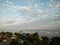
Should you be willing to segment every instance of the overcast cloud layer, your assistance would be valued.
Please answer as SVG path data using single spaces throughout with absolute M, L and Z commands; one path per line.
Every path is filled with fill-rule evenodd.
M 51 30 L 55 30 L 53 29 L 58 30 L 60 29 L 60 0 L 0 0 L 0 30 L 3 31 L 1 30 L 9 31 L 10 30 L 11 31 L 16 30 L 14 31 L 21 30 L 47 30 L 45 29 Z

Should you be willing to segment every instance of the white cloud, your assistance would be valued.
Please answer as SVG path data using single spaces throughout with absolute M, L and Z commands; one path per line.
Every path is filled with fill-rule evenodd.
M 50 2 L 53 2 L 53 0 L 50 0 Z
M 27 6 L 22 6 L 20 5 L 20 6 L 17 5 L 17 6 L 16 5 L 15 6 L 14 3 L 8 0 L 6 0 L 5 4 L 3 5 L 6 7 L 5 9 L 2 9 L 5 10 L 4 13 L 6 10 L 9 10 L 9 12 L 7 12 L 8 14 L 6 14 L 10 16 L 10 13 L 9 13 L 10 11 L 12 11 L 12 13 L 11 13 L 12 15 L 15 16 L 15 14 L 19 14 L 16 19 L 16 17 L 11 17 L 10 18 L 7 16 L 5 18 L 3 18 L 3 22 L 0 22 L 0 28 L 1 26 L 12 26 L 13 27 L 13 25 L 17 25 L 17 24 L 19 25 L 19 24 L 22 24 L 22 26 L 25 24 L 26 27 L 24 27 L 24 30 L 26 28 L 26 29 L 31 29 L 32 28 L 32 29 L 46 29 L 49 28 L 50 29 L 52 27 L 56 26 L 57 24 L 60 24 L 60 21 L 55 23 L 53 22 L 53 23 L 51 23 L 51 25 L 46 23 L 50 23 L 51 22 L 51 19 L 55 19 L 56 17 L 58 17 L 58 14 L 56 14 L 56 12 L 55 12 L 57 9 L 55 10 L 55 7 L 59 7 L 60 6 L 60 3 L 57 3 L 57 4 L 53 4 L 49 2 L 50 4 L 49 4 L 49 7 L 46 7 L 49 8 L 50 7 L 50 8 L 53 8 L 53 10 L 47 9 L 47 10 L 42 10 L 43 7 L 41 5 L 44 5 L 45 6 L 44 3 L 40 3 L 41 5 L 38 5 L 38 4 L 34 4 L 34 3 L 33 4 L 34 4 L 34 6 L 29 6 L 28 4 Z M 27 25 L 26 25 L 28 23 L 29 26 L 31 26 L 31 27 L 27 27 Z M 19 13 L 18 11 L 20 11 Z M 21 16 L 20 18 L 19 16 Z M 46 24 L 45 26 L 44 24 Z M 32 26 L 33 24 L 34 26 Z M 16 13 L 13 12 L 16 12 Z M 35 26 L 38 25 L 38 26 Z M 2 6 L 3 7 L 3 6 Z M 29 6 L 29 7 L 28 6 Z M 40 7 L 41 6 L 41 7 Z M 41 7 L 42 7 L 42 8 Z M 51 12 L 52 11 L 52 12 Z M 12 13 L 13 13 L 13 14 Z M 5 14 L 4 14 L 5 15 Z M 2 19 L 1 19 L 2 20 Z M 48 22 L 49 21 L 49 22 Z
M 54 5 L 50 3 L 48 6 L 49 8 L 53 8 L 54 6 Z
M 37 9 L 38 12 L 42 13 L 44 12 L 40 9 Z
M 3 21 L 1 24 L 3 24 L 0 26 L 7 26 L 20 24 L 26 23 L 30 23 L 36 21 L 38 19 L 33 18 L 30 20 L 26 19 L 26 20 L 21 19 L 19 20 L 16 18 L 10 18 L 10 20 Z M 20 17 L 19 16 L 19 18 L 20 18 Z
M 50 8 L 56 8 L 60 7 L 60 2 L 54 2 L 56 3 L 51 3 L 47 6 Z
M 55 24 L 53 25 L 57 24 L 60 24 L 60 21 L 54 21 L 49 24 Z
M 18 8 L 14 5 L 6 4 L 6 5 L 9 9 L 10 7 L 16 9 L 14 8 Z
M 59 1 L 56 5 L 56 7 L 60 7 L 60 3 Z
M 13 11 L 14 12 L 18 10 L 17 8 L 18 8 L 18 6 L 14 5 L 14 3 L 8 0 L 5 0 L 5 3 L 2 4 L 2 8 L 5 8 L 4 10 L 9 10 L 9 11 Z M 3 9 L 2 10 L 3 10 Z
M 30 11 L 30 8 L 28 7 L 22 6 L 18 8 L 19 10 Z
M 8 4 L 15 4 L 13 2 L 6 0 L 5 2 Z
M 17 10 L 11 9 L 13 8 L 8 8 L 9 11 L 11 11 L 15 12 Z
M 44 3 L 41 3 L 41 5 L 44 5 Z
M 34 4 L 34 7 L 38 7 L 38 4 Z

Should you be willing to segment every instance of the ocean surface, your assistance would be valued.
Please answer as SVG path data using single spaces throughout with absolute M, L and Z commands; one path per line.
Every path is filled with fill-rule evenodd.
M 24 32 L 27 33 L 32 33 L 36 32 L 41 36 L 47 36 L 51 38 L 52 37 L 60 37 L 60 30 L 22 30 L 23 34 Z

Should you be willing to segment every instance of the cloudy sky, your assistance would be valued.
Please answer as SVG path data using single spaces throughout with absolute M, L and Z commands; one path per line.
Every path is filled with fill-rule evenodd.
M 55 30 L 60 29 L 60 0 L 0 0 L 0 30 L 3 31 L 1 30 L 9 31 L 10 30 L 11 31 L 16 30 L 14 31 L 21 30 L 44 30 L 49 29 L 47 30 L 51 30 L 55 29 L 53 30 L 57 29 Z

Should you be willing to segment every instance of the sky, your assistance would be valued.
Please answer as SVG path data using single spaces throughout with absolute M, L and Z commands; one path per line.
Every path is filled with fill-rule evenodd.
M 6 31 L 11 31 L 24 30 L 59 30 L 60 28 L 60 0 L 0 0 L 0 31 L 3 31 L 1 30 Z

